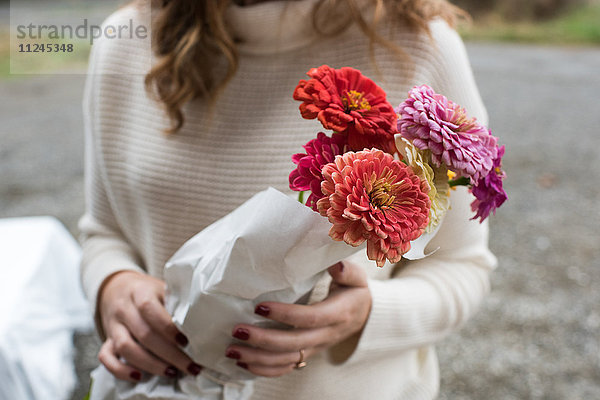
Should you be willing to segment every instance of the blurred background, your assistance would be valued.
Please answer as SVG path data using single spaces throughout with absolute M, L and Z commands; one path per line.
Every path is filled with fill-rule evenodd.
M 461 26 L 476 79 L 489 113 L 491 130 L 507 148 L 503 166 L 509 175 L 505 184 L 510 199 L 491 220 L 490 246 L 499 258 L 499 266 L 492 278 L 492 291 L 473 320 L 438 345 L 442 380 L 440 399 L 600 399 L 600 227 L 600 133 L 600 0 L 458 0 L 454 2 L 471 13 L 473 22 Z M 42 215 L 56 216 L 76 238 L 76 223 L 83 210 L 83 145 L 81 103 L 86 57 L 63 58 L 58 64 L 42 66 L 46 74 L 15 75 L 10 73 L 9 2 L 0 0 L 0 218 Z M 72 400 L 83 398 L 89 386 L 89 372 L 96 366 L 99 341 L 91 331 L 74 334 L 77 381 Z M 83 7 L 92 20 L 100 21 L 119 5 L 120 1 L 42 1 L 37 4 L 57 12 L 73 13 L 73 7 Z

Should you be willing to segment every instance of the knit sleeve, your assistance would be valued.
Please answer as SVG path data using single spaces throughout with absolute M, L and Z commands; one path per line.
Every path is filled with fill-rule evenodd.
M 437 234 L 427 247 L 427 251 L 438 250 L 422 260 L 400 262 L 390 280 L 369 280 L 369 286 L 372 296 L 372 306 L 369 318 L 361 334 L 338 347 L 331 350 L 330 355 L 333 361 L 350 363 L 359 362 L 433 344 L 458 328 L 474 314 L 490 287 L 489 275 L 496 265 L 496 259 L 488 248 L 488 225 L 471 219 L 473 215 L 470 205 L 474 198 L 464 186 L 451 192 L 451 206 Z M 439 48 L 437 63 L 432 69 L 437 70 L 437 82 L 431 83 L 435 90 L 456 101 L 483 122 L 487 122 L 487 115 L 478 92 L 462 41 L 444 22 L 432 28 L 432 34 Z
M 474 117 L 486 126 L 488 122 L 488 115 L 478 90 L 465 46 L 458 33 L 442 20 L 436 20 L 429 25 L 435 49 L 431 68 L 434 72 L 431 85 L 435 91 L 444 95 L 455 103 L 460 105 L 466 109 L 469 116 Z
M 128 241 L 120 228 L 117 216 L 114 213 L 111 204 L 105 170 L 103 169 L 101 138 L 97 115 L 101 107 L 97 102 L 99 89 L 102 84 L 103 75 L 98 72 L 96 68 L 103 51 L 103 44 L 99 42 L 93 46 L 84 94 L 83 107 L 85 142 L 85 173 L 84 186 L 86 202 L 84 214 L 79 221 L 80 238 L 82 245 L 83 252 L 81 264 L 81 275 L 83 287 L 99 327 L 96 311 L 97 295 L 103 281 L 109 276 L 117 271 L 126 270 L 142 271 L 141 263 L 137 254 Z

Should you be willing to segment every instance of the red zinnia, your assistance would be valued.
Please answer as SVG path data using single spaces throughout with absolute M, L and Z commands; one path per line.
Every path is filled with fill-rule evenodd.
M 428 224 L 430 205 L 427 183 L 419 179 L 409 167 L 380 150 L 374 149 L 357 152 L 348 152 L 335 158 L 335 162 L 326 165 L 322 171 L 324 180 L 321 187 L 324 197 L 317 202 L 318 209 L 321 215 L 327 216 L 332 225 L 329 234 L 334 240 L 343 241 L 353 246 L 357 246 L 367 240 L 367 256 L 380 267 L 384 265 L 385 261 L 396 262 L 411 248 L 410 241 L 417 239 Z
M 289 180 L 290 188 L 295 191 L 306 191 L 310 189 L 311 193 L 307 200 L 306 205 L 317 211 L 317 201 L 324 196 L 321 190 L 321 182 L 323 181 L 322 172 L 323 166 L 334 161 L 336 155 L 340 155 L 348 150 L 345 135 L 333 134 L 331 138 L 327 137 L 323 132 L 319 132 L 316 139 L 313 139 L 303 146 L 307 153 L 299 153 L 292 156 L 292 160 L 298 166 L 289 174 Z
M 294 92 L 293 98 L 303 102 L 299 107 L 303 118 L 308 119 L 318 118 L 325 128 L 348 135 L 348 142 L 351 150 L 360 150 L 373 147 L 379 148 L 389 153 L 395 153 L 394 138 L 397 117 L 392 106 L 387 102 L 385 92 L 371 80 L 363 76 L 360 71 L 349 67 L 337 69 L 324 65 L 318 68 L 313 68 L 306 74 L 312 79 L 300 81 Z

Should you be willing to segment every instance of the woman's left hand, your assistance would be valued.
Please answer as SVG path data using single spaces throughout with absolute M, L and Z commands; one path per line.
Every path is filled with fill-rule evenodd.
M 234 327 L 232 336 L 249 345 L 236 344 L 229 346 L 226 351 L 226 356 L 238 361 L 237 365 L 257 375 L 269 377 L 281 376 L 291 372 L 300 360 L 300 351 L 303 350 L 303 359 L 306 360 L 316 353 L 341 342 L 352 335 L 362 330 L 369 316 L 372 299 L 367 284 L 367 275 L 361 268 L 350 263 L 338 263 L 328 269 L 333 279 L 329 296 L 324 301 L 310 305 L 301 305 L 272 302 L 264 302 L 257 305 L 255 312 L 271 320 L 283 323 L 294 328 L 289 330 L 277 329 L 268 329 L 246 324 L 239 324 Z

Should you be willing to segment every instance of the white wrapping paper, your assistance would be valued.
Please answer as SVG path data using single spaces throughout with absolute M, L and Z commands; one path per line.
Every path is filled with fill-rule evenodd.
M 253 313 L 255 305 L 263 301 L 275 301 L 289 303 L 306 302 L 312 288 L 328 267 L 358 251 L 345 243 L 333 241 L 328 235 L 331 224 L 317 213 L 273 188 L 257 194 L 237 209 L 208 227 L 185 243 L 167 263 L 164 276 L 168 286 L 167 307 L 177 327 L 189 338 L 189 344 L 185 350 L 194 361 L 206 367 L 197 378 L 189 376 L 178 380 L 152 376 L 135 385 L 114 379 L 102 366 L 93 371 L 91 400 L 108 399 L 128 400 L 147 399 L 210 399 L 243 400 L 251 396 L 253 375 L 235 365 L 235 361 L 225 357 L 226 347 L 235 340 L 231 336 L 233 327 L 238 323 L 259 324 L 271 324 L 268 320 Z
M 251 397 L 253 375 L 235 365 L 235 361 L 225 357 L 226 348 L 236 340 L 232 338 L 232 328 L 239 323 L 273 326 L 273 322 L 254 314 L 255 305 L 263 301 L 274 301 L 288 303 L 306 303 L 311 290 L 329 266 L 352 255 L 364 247 L 355 248 L 344 243 L 332 240 L 328 234 L 332 223 L 308 207 L 274 189 L 270 188 L 257 194 L 234 211 L 203 230 L 184 244 L 166 264 L 164 277 L 167 283 L 167 297 L 166 306 L 178 328 L 189 338 L 189 344 L 185 350 L 195 362 L 205 367 L 197 378 L 187 375 L 183 378 L 147 377 L 137 384 L 116 380 L 102 365 L 92 372 L 93 385 L 90 400 L 140 400 L 144 399 L 165 400 L 245 400 Z M 404 256 L 409 259 L 425 258 L 424 249 L 436 232 L 422 236 L 412 243 L 412 250 Z
M 441 220 L 440 223 L 433 231 L 423 233 L 420 237 L 413 241 L 411 241 L 411 247 L 409 251 L 405 253 L 402 257 L 409 260 L 416 260 L 424 258 L 436 252 L 439 248 L 432 249 L 429 253 L 425 253 L 425 249 L 429 243 L 437 233 L 441 225 Z

